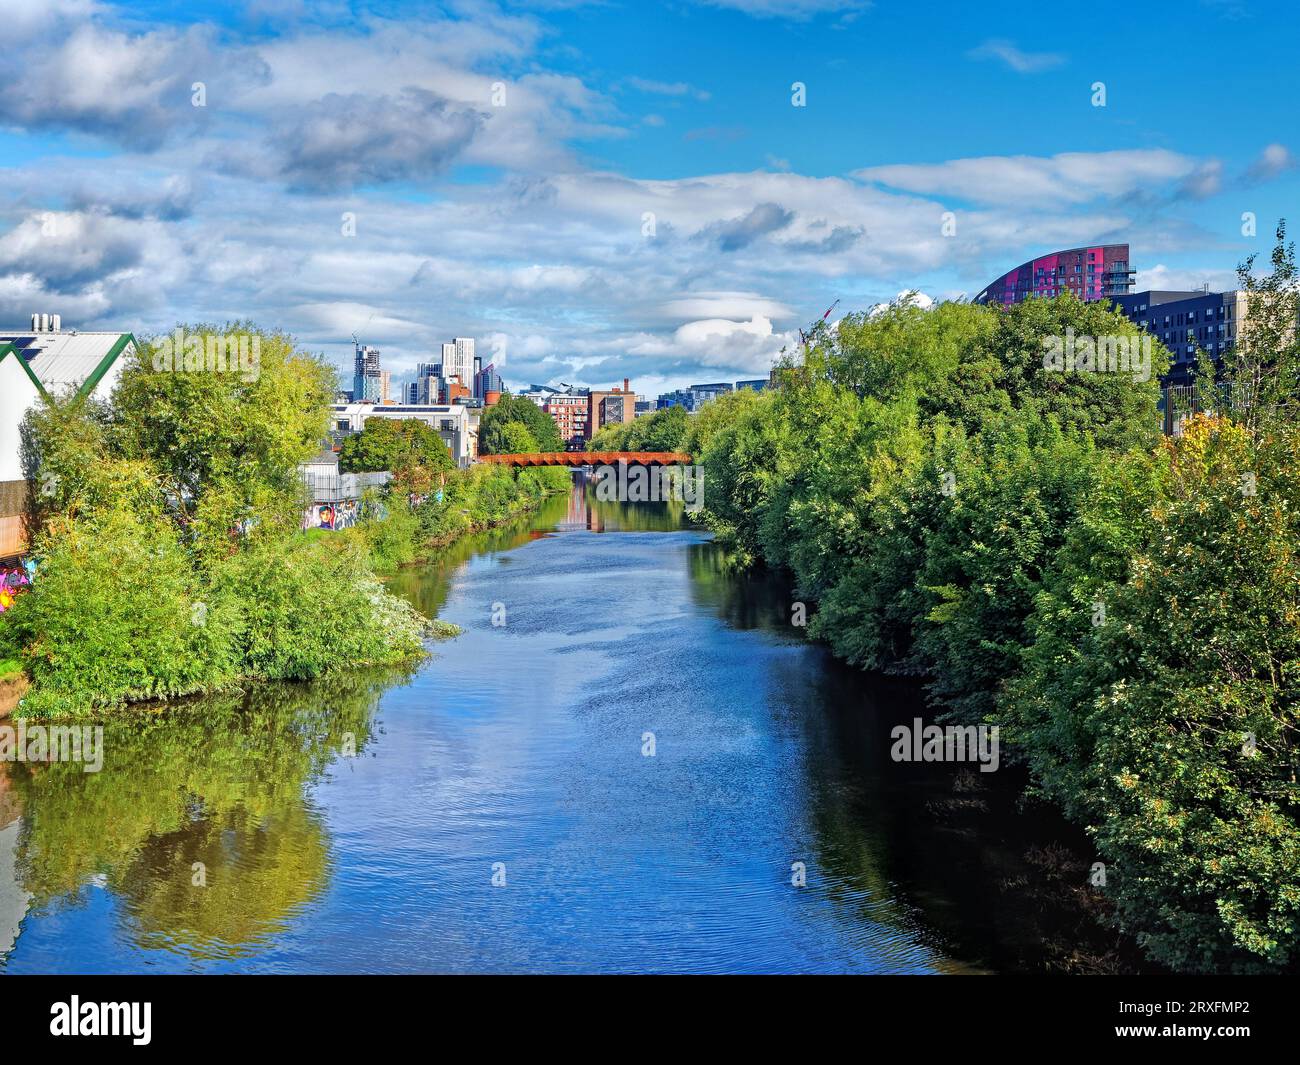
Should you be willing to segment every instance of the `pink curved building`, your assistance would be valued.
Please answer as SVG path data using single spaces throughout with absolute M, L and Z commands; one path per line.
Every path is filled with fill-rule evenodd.
M 976 296 L 973 302 L 1009 305 L 1034 295 L 1049 297 L 1068 292 L 1085 302 L 1128 294 L 1134 284 L 1134 274 L 1129 262 L 1129 247 L 1126 243 L 1069 249 L 1052 253 L 1027 262 L 998 278 Z

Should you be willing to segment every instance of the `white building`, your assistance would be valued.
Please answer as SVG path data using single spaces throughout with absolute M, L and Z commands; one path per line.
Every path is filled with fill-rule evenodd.
M 456 337 L 452 343 L 443 343 L 442 348 L 442 375 L 444 379 L 458 377 L 462 385 L 472 388 L 473 384 L 475 349 L 475 338 Z
M 380 417 L 398 420 L 415 419 L 425 422 L 437 431 L 449 450 L 458 467 L 465 468 L 477 457 L 477 431 L 471 420 L 468 409 L 462 404 L 447 405 L 401 404 L 380 405 L 354 403 L 333 405 L 331 409 L 331 429 L 337 432 L 360 432 L 369 418 Z
M 44 398 L 93 397 L 107 399 L 116 385 L 126 359 L 137 347 L 130 333 L 62 330 L 59 315 L 33 314 L 31 331 L 0 331 L 0 560 L 23 551 L 23 516 L 26 504 L 26 486 L 20 448 L 20 430 L 24 415 Z

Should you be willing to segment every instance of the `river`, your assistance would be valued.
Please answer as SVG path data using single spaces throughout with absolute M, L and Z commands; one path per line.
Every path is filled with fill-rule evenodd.
M 792 626 L 789 595 L 777 578 L 736 575 L 709 535 L 690 526 L 676 506 L 599 503 L 579 483 L 522 523 L 457 542 L 437 563 L 404 569 L 390 583 L 419 607 L 465 628 L 413 670 L 359 671 L 304 685 L 279 684 L 116 718 L 105 725 L 105 767 L 95 774 L 70 764 L 0 764 L 0 972 L 772 972 L 953 973 L 1039 970 L 1074 952 L 1089 933 L 1076 903 L 1087 869 L 1080 841 L 1048 813 L 1018 810 L 1015 769 L 982 775 L 968 766 L 899 764 L 889 759 L 891 725 L 927 714 L 914 686 L 844 668 Z

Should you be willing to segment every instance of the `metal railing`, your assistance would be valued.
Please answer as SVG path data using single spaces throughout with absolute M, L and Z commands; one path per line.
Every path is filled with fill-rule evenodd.
M 1208 392 L 1195 385 L 1169 385 L 1162 387 L 1158 404 L 1163 432 L 1171 436 L 1181 436 L 1183 422 L 1196 413 L 1208 413 L 1230 407 L 1235 410 L 1243 410 L 1249 399 L 1249 393 L 1245 385 L 1225 381 L 1216 383 L 1212 392 Z
M 380 472 L 349 474 L 323 474 L 304 472 L 302 476 L 310 494 L 312 503 L 336 502 L 361 499 L 367 489 L 381 488 L 393 478 L 391 472 Z

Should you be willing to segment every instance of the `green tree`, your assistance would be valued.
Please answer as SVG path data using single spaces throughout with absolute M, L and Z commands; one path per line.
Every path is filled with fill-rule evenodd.
M 530 400 L 506 394 L 494 405 L 486 409 L 480 422 L 479 439 L 479 451 L 484 454 L 511 454 L 506 426 L 512 424 L 522 425 L 530 434 L 537 445 L 534 450 L 545 452 L 555 452 L 564 450 L 564 444 L 553 418 Z
M 1093 502 L 1068 531 L 1059 567 L 1040 597 L 1024 674 L 1008 691 L 1003 707 L 1010 734 L 1028 754 L 1038 787 L 1091 829 L 1108 870 L 1106 893 L 1115 906 L 1117 919 L 1159 962 L 1184 971 L 1293 971 L 1300 959 L 1300 792 L 1295 783 L 1300 700 L 1300 437 L 1294 426 L 1256 441 L 1246 427 L 1198 416 L 1152 460 L 1135 458 L 1107 476 Z
M 125 368 L 112 400 L 111 448 L 119 454 L 145 460 L 153 467 L 179 524 L 205 554 L 229 551 L 231 529 L 256 537 L 280 535 L 298 528 L 301 518 L 301 481 L 296 467 L 315 454 L 327 430 L 336 372 L 320 358 L 301 352 L 287 334 L 260 330 L 248 322 L 233 322 L 221 328 L 209 325 L 182 326 L 184 334 L 204 346 L 221 338 L 247 336 L 250 355 L 256 351 L 255 368 L 247 372 L 177 369 L 161 357 L 165 336 L 146 342 Z
M 345 473 L 378 472 L 386 471 L 396 473 L 415 467 L 430 472 L 444 472 L 455 468 L 455 462 L 437 430 L 420 419 L 392 419 L 376 415 L 367 420 L 361 432 L 347 437 L 340 448 L 340 470 Z
M 303 493 L 297 464 L 316 451 L 327 420 L 332 372 L 315 358 L 294 352 L 287 338 L 246 327 L 260 343 L 244 347 L 258 358 L 235 372 L 215 367 L 175 365 L 151 353 L 132 362 L 107 405 L 64 400 L 45 403 L 27 414 L 23 428 L 25 462 L 39 489 L 33 545 L 41 576 L 6 615 L 7 644 L 17 642 L 34 686 L 24 706 L 33 715 L 85 715 L 99 706 L 221 688 L 246 677 L 303 679 L 342 665 L 396 661 L 421 654 L 426 621 L 380 586 L 367 567 L 368 558 L 347 539 L 312 543 L 301 533 Z M 204 333 L 192 329 L 200 355 Z
M 1262 277 L 1254 276 L 1255 255 L 1251 255 L 1238 268 L 1239 287 L 1246 297 L 1246 320 L 1239 322 L 1237 339 L 1224 357 L 1225 375 L 1233 382 L 1234 398 L 1232 414 L 1253 429 L 1284 418 L 1294 419 L 1297 400 L 1300 395 L 1300 335 L 1296 332 L 1300 317 L 1300 272 L 1297 268 L 1294 242 L 1286 242 L 1286 220 L 1279 220 L 1276 230 L 1276 243 L 1271 254 L 1272 272 Z

